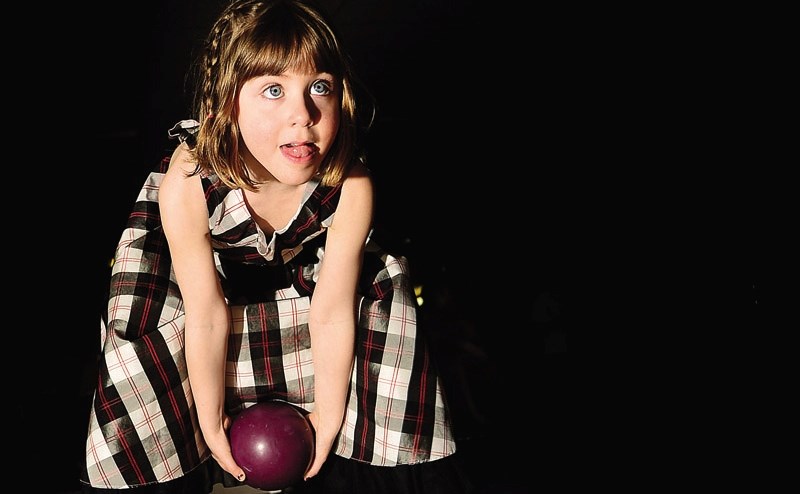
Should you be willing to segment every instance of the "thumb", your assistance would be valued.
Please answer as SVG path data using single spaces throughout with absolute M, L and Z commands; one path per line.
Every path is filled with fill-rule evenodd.
M 228 455 L 222 455 L 218 456 L 214 455 L 214 458 L 222 469 L 227 472 L 239 481 L 242 482 L 246 480 L 246 475 L 244 471 L 234 460 L 232 456 Z
M 207 435 L 206 442 L 212 454 L 213 458 L 222 469 L 240 481 L 244 481 L 246 477 L 244 470 L 238 465 L 232 455 L 230 444 L 227 435 L 222 431 Z M 227 416 L 223 423 L 229 427 Z

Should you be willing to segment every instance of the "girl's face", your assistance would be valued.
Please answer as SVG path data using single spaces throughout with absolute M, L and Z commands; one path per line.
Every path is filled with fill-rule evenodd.
M 245 148 L 245 160 L 256 180 L 274 180 L 289 185 L 299 185 L 309 181 L 316 173 L 335 139 L 340 119 L 340 83 L 328 73 L 302 74 L 291 71 L 278 76 L 267 75 L 254 78 L 244 83 L 238 97 L 238 123 Z

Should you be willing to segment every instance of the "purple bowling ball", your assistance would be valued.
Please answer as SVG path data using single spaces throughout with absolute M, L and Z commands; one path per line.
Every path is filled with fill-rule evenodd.
M 250 406 L 234 417 L 229 433 L 232 456 L 246 473 L 245 484 L 263 490 L 280 490 L 301 481 L 313 458 L 314 444 L 314 436 L 311 424 L 300 410 L 287 402 L 279 401 L 267 401 Z

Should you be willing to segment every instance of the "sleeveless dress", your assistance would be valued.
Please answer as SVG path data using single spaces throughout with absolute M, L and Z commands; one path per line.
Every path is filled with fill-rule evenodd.
M 145 180 L 118 244 L 112 271 L 107 311 L 101 326 L 101 354 L 97 385 L 92 401 L 81 481 L 88 486 L 104 489 L 126 488 L 170 481 L 190 473 L 211 459 L 198 424 L 184 357 L 184 308 L 160 220 L 157 193 L 170 158 L 166 158 Z M 214 174 L 202 178 L 215 261 L 232 314 L 225 378 L 227 411 L 232 416 L 257 402 L 279 398 L 311 412 L 314 405 L 314 373 L 307 320 L 328 227 L 334 218 L 342 187 L 326 187 L 317 182 L 309 183 L 300 206 L 290 224 L 270 237 L 262 232 L 250 214 L 241 190 L 226 187 Z M 390 254 L 368 239 L 359 283 L 355 357 L 344 423 L 331 454 L 375 466 L 413 465 L 452 456 L 456 447 L 441 380 L 430 357 L 425 339 L 418 333 L 416 300 L 406 258 Z

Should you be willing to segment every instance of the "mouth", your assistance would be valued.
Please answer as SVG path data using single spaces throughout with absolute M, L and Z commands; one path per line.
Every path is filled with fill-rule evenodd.
M 318 149 L 315 144 L 308 142 L 302 143 L 293 143 L 282 145 L 281 150 L 286 156 L 298 159 L 307 158 L 317 153 Z

